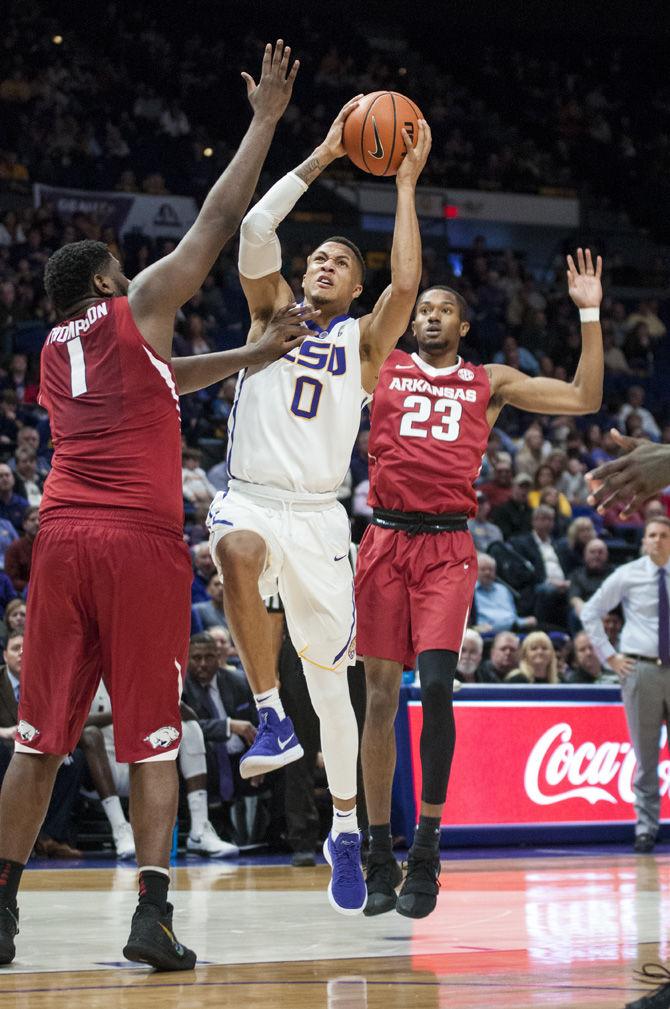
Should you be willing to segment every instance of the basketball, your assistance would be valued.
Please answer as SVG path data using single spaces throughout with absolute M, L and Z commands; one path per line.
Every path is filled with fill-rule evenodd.
M 343 144 L 349 158 L 358 168 L 375 176 L 392 176 L 397 173 L 406 151 L 402 133 L 403 128 L 407 130 L 414 146 L 418 139 L 418 119 L 424 118 L 417 105 L 404 95 L 390 91 L 378 91 L 366 95 L 346 120 L 343 132 Z

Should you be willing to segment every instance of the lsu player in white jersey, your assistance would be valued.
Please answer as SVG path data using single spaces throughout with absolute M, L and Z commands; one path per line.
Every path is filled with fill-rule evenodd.
M 351 304 L 363 291 L 364 261 L 359 249 L 345 237 L 326 240 L 309 255 L 303 283 L 305 298 L 319 313 L 313 337 L 272 365 L 241 372 L 229 421 L 229 491 L 214 498 L 208 521 L 212 554 L 224 580 L 224 603 L 227 619 L 258 705 L 261 730 L 239 767 L 245 778 L 271 770 L 300 758 L 303 752 L 279 699 L 271 638 L 271 624 L 261 598 L 280 591 L 289 632 L 302 663 L 312 702 L 320 721 L 322 750 L 334 807 L 333 827 L 323 851 L 333 870 L 329 891 L 330 904 L 343 914 L 359 914 L 365 905 L 366 892 L 360 864 L 360 839 L 356 817 L 357 726 L 348 691 L 347 667 L 355 662 L 355 615 L 351 566 L 347 561 L 350 533 L 347 515 L 336 499 L 336 490 L 346 476 L 364 402 L 373 392 L 381 366 L 407 328 L 418 290 L 422 266 L 420 234 L 415 205 L 415 186 L 429 154 L 431 137 L 428 125 L 420 120 L 416 148 L 405 133 L 406 155 L 396 177 L 397 203 L 391 262 L 391 282 L 370 313 L 357 320 L 349 315 Z M 322 143 L 305 162 L 275 184 L 245 217 L 241 230 L 239 268 L 252 319 L 249 340 L 256 340 L 275 309 L 293 300 L 292 290 L 280 274 L 282 259 L 276 229 L 308 187 L 332 161 L 343 156 L 342 129 L 347 116 L 356 108 L 361 95 L 344 106 Z

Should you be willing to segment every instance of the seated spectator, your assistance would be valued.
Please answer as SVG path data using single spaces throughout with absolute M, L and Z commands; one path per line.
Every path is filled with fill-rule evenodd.
M 202 520 L 206 515 L 212 500 L 217 490 L 209 481 L 205 472 L 200 465 L 202 454 L 199 450 L 187 448 L 182 451 L 182 475 L 183 497 L 193 506 L 196 516 Z
M 192 605 L 197 603 L 208 602 L 210 598 L 207 589 L 210 580 L 217 571 L 207 542 L 197 544 L 192 550 L 192 555 L 194 574 L 191 591 Z
M 506 453 L 500 452 L 497 457 L 494 468 L 493 479 L 479 487 L 480 491 L 485 494 L 491 505 L 492 510 L 508 501 L 512 495 L 512 488 L 513 474 L 511 457 Z
M 572 518 L 572 509 L 570 503 L 562 492 L 558 491 L 556 484 L 555 475 L 551 465 L 545 463 L 537 468 L 534 483 L 534 488 L 528 493 L 528 502 L 531 508 L 536 509 L 541 502 L 540 500 L 542 491 L 547 488 L 556 488 L 558 497 L 558 508 L 561 515 L 568 519 Z
M 586 467 L 579 457 L 575 456 L 571 456 L 568 460 L 566 470 L 564 476 L 564 493 L 571 505 L 582 505 L 586 504 L 589 493 L 589 488 L 585 478 Z
M 567 531 L 569 520 L 561 511 L 559 507 L 561 496 L 556 486 L 547 486 L 540 491 L 539 504 L 551 507 L 554 512 L 555 517 L 554 524 L 552 531 L 552 538 L 558 541 Z
M 220 668 L 215 641 L 208 633 L 192 635 L 190 644 L 188 671 L 184 686 L 184 701 L 197 717 L 206 741 L 209 791 L 227 802 L 244 793 L 245 785 L 239 775 L 239 763 L 242 755 L 254 741 L 257 731 L 258 717 L 251 690 L 225 667 Z M 250 779 L 252 787 L 257 786 L 258 780 Z
M 667 332 L 666 327 L 658 315 L 658 301 L 654 300 L 645 300 L 639 302 L 637 310 L 628 316 L 625 322 L 625 329 L 629 331 L 634 329 L 640 323 L 644 323 L 646 326 L 652 339 L 657 340 L 661 339 Z
M 0 624 L 0 636 L 5 641 L 10 631 L 19 631 L 22 633 L 25 627 L 26 613 L 26 604 L 23 599 L 15 597 L 6 604 L 2 621 Z
M 545 440 L 541 425 L 534 421 L 526 430 L 524 434 L 523 445 L 518 452 L 515 458 L 516 473 L 527 473 L 533 480 L 539 467 L 546 459 L 551 451 L 551 444 Z
M 483 640 L 480 634 L 472 628 L 467 628 L 464 635 L 454 680 L 464 683 L 471 683 L 478 682 L 477 675 L 482 660 L 483 650 Z
M 134 858 L 135 848 L 132 830 L 124 815 L 120 799 L 129 795 L 129 765 L 117 762 L 115 752 L 111 700 L 102 680 L 92 704 L 80 744 L 85 754 L 92 784 L 97 792 L 111 827 L 118 859 Z M 197 719 L 191 710 L 182 704 L 182 738 L 178 756 L 179 768 L 184 781 L 190 818 L 190 825 L 186 845 L 187 853 L 213 857 L 237 857 L 240 849 L 220 838 L 208 818 L 207 783 L 207 771 L 204 737 Z
M 573 647 L 573 661 L 564 678 L 564 682 L 570 684 L 593 684 L 607 682 L 613 683 L 616 679 L 616 675 L 610 671 L 604 670 L 588 635 L 584 631 L 580 631 L 574 638 Z
M 31 507 L 26 511 L 23 524 L 24 532 L 20 538 L 10 544 L 5 555 L 5 572 L 9 577 L 18 593 L 23 593 L 30 579 L 32 555 L 35 538 L 39 529 L 39 508 Z
M 620 608 L 616 608 L 608 613 L 603 619 L 603 626 L 608 639 L 617 652 L 620 652 L 620 639 L 623 626 L 623 616 Z
M 41 501 L 43 493 L 43 479 L 38 472 L 37 465 L 37 457 L 34 451 L 26 447 L 18 447 L 15 453 L 15 473 L 17 493 L 24 497 L 32 507 L 38 507 Z
M 509 540 L 514 536 L 525 533 L 530 532 L 532 525 L 532 510 L 528 502 L 528 491 L 532 483 L 531 477 L 525 473 L 520 473 L 513 478 L 510 498 L 505 502 L 497 507 L 493 507 L 490 516 L 492 522 L 501 530 L 504 540 Z
M 24 514 L 29 506 L 25 498 L 15 493 L 15 476 L 10 467 L 5 463 L 0 463 L 0 519 L 9 520 L 17 532 L 22 532 Z
M 219 625 L 212 625 L 207 632 L 214 640 L 216 644 L 219 668 L 223 668 L 235 675 L 246 688 L 248 682 L 242 666 L 240 657 L 233 642 L 229 629 L 223 627 Z
M 81 750 L 76 750 L 59 768 L 47 813 L 35 845 L 35 853 L 42 857 L 77 859 L 82 858 L 82 852 L 70 845 L 74 831 L 73 810 L 78 797 L 84 761 Z M 3 653 L 4 665 L 0 667 L 0 776 L 4 777 L 14 748 L 13 744 L 17 728 L 23 649 L 23 630 L 11 630 L 8 635 Z
M 609 563 L 609 557 L 607 545 L 602 539 L 594 538 L 587 543 L 584 549 L 584 563 L 571 573 L 568 593 L 569 597 L 569 604 L 576 618 L 571 629 L 573 633 L 580 627 L 579 618 L 584 604 L 598 589 L 612 571 L 612 567 Z
M 227 491 L 229 482 L 228 466 L 227 462 L 225 459 L 213 465 L 207 472 L 207 478 L 210 484 L 218 491 Z
M 539 505 L 533 512 L 532 524 L 533 528 L 531 533 L 513 537 L 511 544 L 513 548 L 531 563 L 535 570 L 536 577 L 534 613 L 539 623 L 546 626 L 566 627 L 567 617 L 567 592 L 569 585 L 551 537 L 555 516 L 554 510 L 545 505 Z
M 488 520 L 491 510 L 491 506 L 487 496 L 478 490 L 477 495 L 478 508 L 476 517 L 468 520 L 468 527 L 478 552 L 486 552 L 491 543 L 503 540 L 502 531 L 492 522 Z
M 497 567 L 495 559 L 487 554 L 481 552 L 478 556 L 478 579 L 474 594 L 473 611 L 476 630 L 482 634 L 497 633 L 506 630 L 519 630 L 537 626 L 537 622 L 535 616 L 520 617 L 517 611 L 515 599 L 510 589 L 501 582 L 496 581 Z
M 44 453 L 40 451 L 40 435 L 37 428 L 28 425 L 24 425 L 19 429 L 17 437 L 17 449 L 27 449 L 34 453 L 36 457 L 36 467 L 38 475 L 43 479 L 47 476 L 50 470 L 50 465 L 49 458 Z M 16 470 L 16 455 L 8 463 L 12 469 Z
M 653 373 L 654 363 L 654 352 L 653 343 L 647 325 L 641 322 L 636 325 L 632 331 L 627 334 L 623 347 L 623 351 L 633 373 L 642 378 L 647 378 Z
M 15 541 L 19 538 L 19 534 L 14 527 L 11 522 L 5 519 L 0 519 L 0 568 L 4 569 L 4 563 L 6 551 L 11 543 Z
M 534 377 L 540 375 L 540 367 L 538 362 L 534 355 L 526 347 L 520 346 L 515 337 L 509 335 L 504 338 L 502 349 L 494 355 L 494 363 L 503 364 L 514 368 Z
M 503 631 L 495 636 L 491 650 L 490 658 L 480 665 L 477 675 L 478 682 L 487 683 L 497 683 L 503 681 L 506 677 L 516 666 L 519 653 L 519 640 L 516 634 L 509 631 Z
M 550 638 L 544 631 L 533 631 L 522 641 L 518 667 L 514 669 L 504 678 L 505 683 L 555 684 L 559 682 L 558 678 L 557 657 Z
M 207 584 L 207 590 L 208 600 L 194 605 L 193 609 L 200 620 L 205 632 L 211 627 L 217 625 L 228 628 L 223 607 L 223 579 L 215 569 Z
M 0 572 L 0 614 L 5 614 L 7 605 L 17 599 L 17 593 L 12 581 L 6 572 Z
M 580 516 L 573 520 L 568 528 L 566 536 L 560 539 L 556 544 L 556 550 L 564 572 L 568 575 L 583 563 L 584 548 L 590 540 L 596 537 L 596 530 L 591 518 L 584 516 Z

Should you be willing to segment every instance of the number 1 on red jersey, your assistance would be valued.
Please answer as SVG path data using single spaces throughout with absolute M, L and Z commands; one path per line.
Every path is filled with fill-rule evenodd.
M 80 336 L 68 341 L 67 346 L 70 360 L 71 382 L 71 389 L 72 397 L 75 398 L 87 392 L 85 361 L 82 342 Z

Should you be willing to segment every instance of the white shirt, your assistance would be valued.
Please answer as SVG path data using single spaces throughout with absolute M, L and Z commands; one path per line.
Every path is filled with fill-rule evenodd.
M 625 621 L 621 636 L 620 649 L 623 654 L 636 654 L 654 658 L 658 657 L 659 641 L 658 604 L 659 588 L 659 567 L 645 556 L 620 567 L 610 575 L 582 609 L 580 619 L 598 655 L 603 662 L 616 653 L 604 630 L 602 618 L 621 603 L 623 607 Z M 665 567 L 666 586 L 670 573 L 670 561 Z
M 557 555 L 551 541 L 542 541 L 535 531 L 533 536 L 542 556 L 547 580 L 565 580 L 565 575 L 561 566 Z

